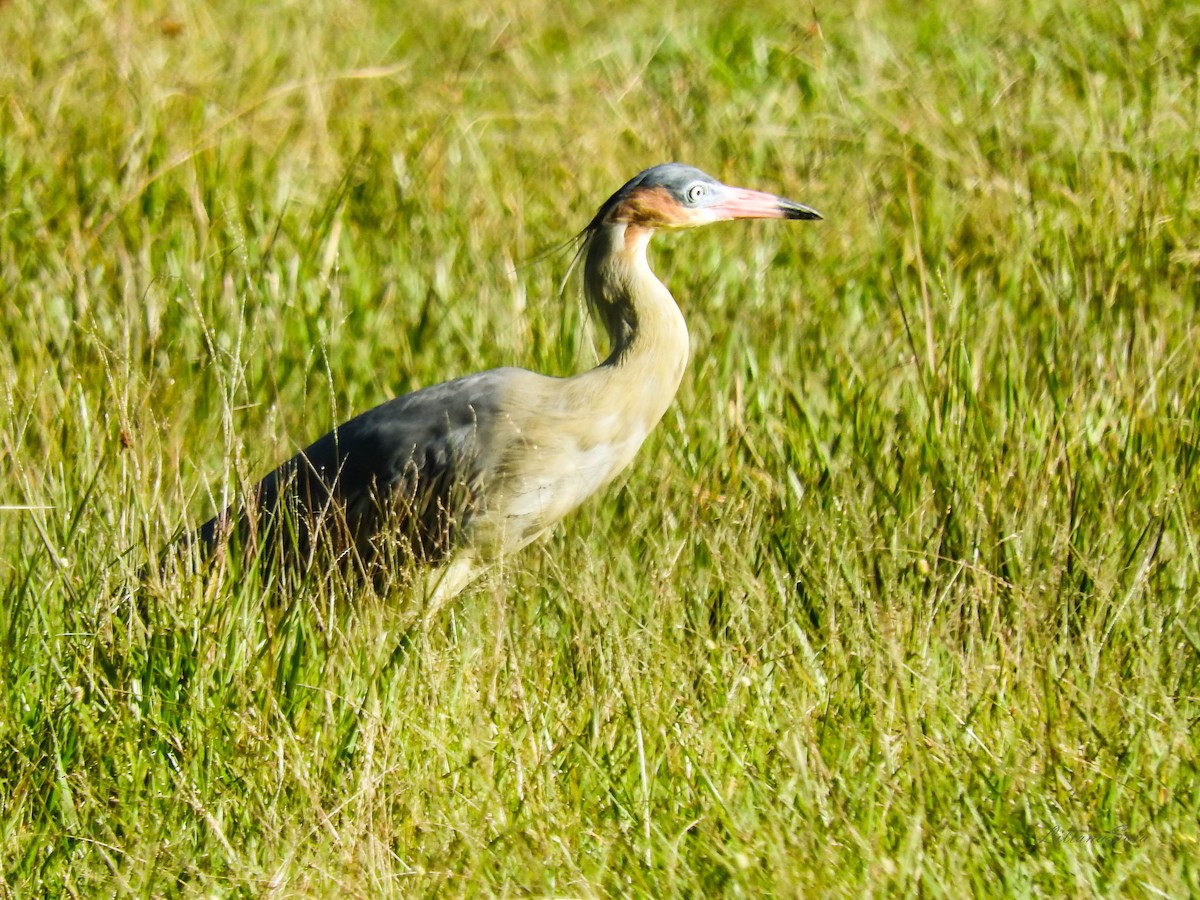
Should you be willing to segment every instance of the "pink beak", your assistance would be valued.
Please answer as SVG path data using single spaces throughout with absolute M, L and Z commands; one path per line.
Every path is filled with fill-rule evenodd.
M 813 220 L 823 218 L 818 212 L 802 204 L 769 193 L 739 188 L 727 187 L 718 201 L 708 209 L 720 220 L 731 219 L 770 218 L 801 219 Z

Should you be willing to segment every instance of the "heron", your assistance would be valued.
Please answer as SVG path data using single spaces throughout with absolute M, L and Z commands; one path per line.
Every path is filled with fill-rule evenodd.
M 670 405 L 685 373 L 690 337 L 680 307 L 647 263 L 648 244 L 656 231 L 689 228 L 725 220 L 767 218 L 810 220 L 822 218 L 813 208 L 773 194 L 729 186 L 692 166 L 667 162 L 641 171 L 604 202 L 584 230 L 572 265 L 583 259 L 583 290 L 588 305 L 607 333 L 611 351 L 595 368 L 563 378 L 514 367 L 497 368 L 419 389 L 383 403 L 334 428 L 264 477 L 238 511 L 230 507 L 203 524 L 191 538 L 209 558 L 236 532 L 243 547 L 285 558 L 314 560 L 318 551 L 367 569 L 398 566 L 424 573 L 419 587 L 430 610 L 436 610 L 493 564 L 531 543 L 611 482 L 630 462 Z

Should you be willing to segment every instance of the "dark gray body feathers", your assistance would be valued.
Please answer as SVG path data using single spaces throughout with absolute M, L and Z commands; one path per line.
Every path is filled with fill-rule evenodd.
M 320 549 L 369 565 L 385 546 L 416 563 L 437 563 L 446 557 L 487 498 L 483 475 L 488 469 L 484 454 L 500 412 L 504 381 L 518 370 L 496 369 L 421 389 L 377 406 L 332 430 L 265 477 L 240 515 L 229 509 L 202 525 L 195 535 L 208 556 L 231 531 L 245 545 L 271 555 L 304 560 Z

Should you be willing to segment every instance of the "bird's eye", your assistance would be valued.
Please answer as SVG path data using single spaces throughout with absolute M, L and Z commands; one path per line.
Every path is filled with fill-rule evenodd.
M 692 203 L 697 202 L 708 193 L 707 185 L 701 182 L 693 183 L 687 190 L 686 193 L 687 200 Z

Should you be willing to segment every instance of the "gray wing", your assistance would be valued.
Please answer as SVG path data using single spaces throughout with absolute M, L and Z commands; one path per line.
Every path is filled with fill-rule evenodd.
M 496 369 L 425 388 L 384 403 L 337 427 L 270 473 L 259 484 L 249 511 L 236 519 L 229 509 L 202 525 L 195 537 L 209 553 L 227 531 L 235 531 L 244 542 L 288 556 L 295 550 L 304 558 L 322 545 L 340 555 L 352 548 L 367 562 L 379 551 L 381 540 L 397 545 L 401 553 L 418 562 L 436 563 L 449 553 L 486 499 L 489 467 L 495 457 L 492 446 L 507 381 L 522 370 Z

